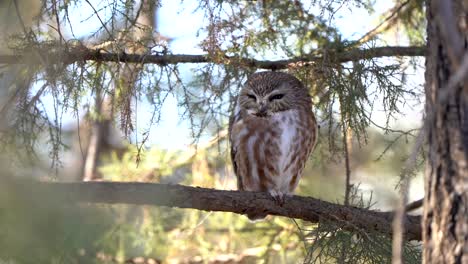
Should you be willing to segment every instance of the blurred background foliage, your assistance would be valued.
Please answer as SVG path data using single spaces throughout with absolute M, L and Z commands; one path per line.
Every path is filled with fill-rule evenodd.
M 226 124 L 236 94 L 248 75 L 260 69 L 227 61 L 226 55 L 267 60 L 320 57 L 316 62 L 290 64 L 287 70 L 309 86 L 321 128 L 319 143 L 306 168 L 296 194 L 344 204 L 345 182 L 345 153 L 349 152 L 351 205 L 380 210 L 393 210 L 398 196 L 399 176 L 417 133 L 422 109 L 422 60 L 415 58 L 372 58 L 342 63 L 334 55 L 356 48 L 368 48 L 392 45 L 423 45 L 425 41 L 425 18 L 422 0 L 393 1 L 390 9 L 384 10 L 374 1 L 349 0 L 275 1 L 156 1 L 6 0 L 0 5 L 0 55 L 19 54 L 22 64 L 0 64 L 0 164 L 2 168 L 0 176 L 0 263 L 298 263 L 389 263 L 391 259 L 391 239 L 362 230 L 358 232 L 343 231 L 337 223 L 310 224 L 286 218 L 269 216 L 266 221 L 252 223 L 241 215 L 141 206 L 70 204 L 53 194 L 36 192 L 31 179 L 45 181 L 133 181 L 191 185 L 220 189 L 235 189 L 236 183 L 230 164 L 226 134 Z M 105 52 L 123 52 L 144 55 L 150 54 L 203 53 L 216 63 L 184 64 L 143 64 L 107 63 L 93 61 L 68 63 L 63 51 L 81 47 L 100 49 Z M 173 22 L 156 19 L 165 5 L 177 5 L 203 17 L 200 28 L 191 28 L 192 38 L 183 42 L 160 31 Z M 370 32 L 355 37 L 343 30 L 337 18 L 346 14 L 353 17 L 353 12 L 375 16 Z M 420 255 L 418 243 L 408 243 L 405 248 L 405 263 L 420 263 Z M 412 180 L 411 200 L 422 197 L 421 169 Z M 166 124 L 175 114 L 180 118 L 175 127 Z M 419 168 L 424 159 L 422 154 L 418 161 Z

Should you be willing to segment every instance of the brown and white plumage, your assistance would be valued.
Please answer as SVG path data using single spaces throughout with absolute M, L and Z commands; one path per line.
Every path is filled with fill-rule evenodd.
M 239 190 L 269 192 L 281 205 L 284 201 L 284 196 L 293 192 L 297 186 L 307 159 L 314 147 L 317 139 L 317 127 L 315 117 L 312 111 L 311 100 L 307 90 L 299 80 L 290 74 L 279 72 L 259 72 L 250 76 L 238 96 L 235 108 L 231 116 L 229 127 L 229 138 L 231 145 L 231 157 L 235 173 L 237 177 Z M 260 219 L 266 217 L 264 212 L 248 212 L 247 216 L 251 219 Z

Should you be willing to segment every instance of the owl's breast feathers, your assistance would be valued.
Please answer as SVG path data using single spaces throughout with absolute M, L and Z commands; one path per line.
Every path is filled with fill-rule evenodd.
M 261 191 L 269 191 L 274 190 L 284 193 L 290 193 L 296 188 L 306 161 L 315 144 L 317 131 L 315 118 L 311 110 L 294 109 L 276 113 L 267 117 L 257 117 L 240 111 L 236 109 L 230 121 L 230 127 L 231 157 L 235 173 L 238 179 L 238 190 Z

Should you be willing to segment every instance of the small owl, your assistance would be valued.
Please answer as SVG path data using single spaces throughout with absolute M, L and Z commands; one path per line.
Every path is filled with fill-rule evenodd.
M 231 158 L 239 190 L 269 192 L 278 204 L 282 205 L 284 201 L 284 196 L 292 193 L 297 186 L 306 162 L 316 143 L 318 130 L 316 120 L 312 110 L 311 100 L 308 91 L 300 81 L 292 75 L 281 72 L 261 72 L 251 75 L 238 95 L 236 106 L 230 118 L 229 131 L 229 138 L 231 146 Z M 247 212 L 247 216 L 252 220 L 261 219 L 266 216 L 266 212 Z

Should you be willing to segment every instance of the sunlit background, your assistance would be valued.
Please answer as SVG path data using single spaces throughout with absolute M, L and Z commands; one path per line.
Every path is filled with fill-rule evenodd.
M 79 211 L 64 209 L 45 194 L 43 200 L 37 201 L 27 194 L 23 200 L 13 194 L 24 190 L 12 183 L 0 197 L 0 200 L 9 201 L 5 208 L 15 208 L 20 212 L 0 220 L 0 229 L 11 228 L 17 241 L 0 240 L 0 262 L 27 263 L 33 256 L 54 261 L 48 263 L 87 263 L 79 261 L 92 259 L 97 263 L 113 263 L 140 256 L 146 259 L 162 260 L 166 263 L 202 263 L 214 259 L 250 259 L 252 264 L 260 260 L 270 263 L 297 263 L 307 255 L 308 249 L 300 242 L 304 235 L 293 220 L 281 217 L 270 217 L 259 223 L 251 223 L 245 217 L 228 213 L 214 213 L 164 208 L 125 206 L 81 206 Z M 91 180 L 159 182 L 231 190 L 236 188 L 235 177 L 230 166 L 226 129 L 230 109 L 227 94 L 219 108 L 220 113 L 202 130 L 193 129 L 194 123 L 183 102 L 181 92 L 171 92 L 169 83 L 159 82 L 164 99 L 157 108 L 143 92 L 134 94 L 131 101 L 133 129 L 127 134 L 121 129 L 122 119 L 117 115 L 105 134 L 106 146 L 101 148 Z M 404 89 L 416 91 L 415 96 L 397 99 L 400 113 L 393 112 L 390 119 L 377 82 L 369 85 L 366 91 L 372 104 L 363 106 L 370 115 L 366 136 L 357 135 L 350 130 L 346 139 L 349 145 L 353 205 L 386 211 L 394 209 L 399 193 L 398 185 L 404 164 L 421 123 L 423 108 L 424 59 L 420 58 L 383 58 L 378 60 L 381 66 L 398 62 L 405 73 L 394 80 L 403 84 Z M 25 151 L 36 152 L 30 164 L 12 160 L 22 155 L 5 152 L 1 155 L 5 163 L 15 164 L 9 171 L 48 181 L 81 181 L 86 170 L 88 147 L 96 118 L 95 103 L 96 91 L 82 90 L 76 109 L 57 109 L 57 97 L 52 90 L 40 95 L 41 108 L 54 124 L 60 124 L 61 145 L 57 146 L 48 136 L 47 129 L 37 136 L 34 147 Z M 207 37 L 210 22 L 199 1 L 178 1 L 166 0 L 159 3 L 155 9 L 153 37 L 162 40 L 164 45 L 155 47 L 151 52 L 168 52 L 174 54 L 206 54 L 206 48 L 201 44 Z M 346 173 L 342 147 L 329 145 L 333 138 L 340 142 L 341 133 L 330 134 L 331 129 L 323 109 L 317 109 L 321 130 L 319 145 L 309 160 L 296 194 L 343 204 Z M 394 1 L 374 1 L 371 12 L 362 6 L 333 4 L 333 12 L 326 11 L 313 1 L 303 1 L 311 13 L 322 16 L 329 26 L 338 28 L 342 39 L 356 40 L 380 23 L 395 5 Z M 111 1 L 88 1 L 69 2 L 68 17 L 61 26 L 61 33 L 64 39 L 82 41 L 87 47 L 107 48 L 103 43 L 107 36 L 103 33 L 101 20 L 108 20 L 112 15 L 108 7 Z M 404 29 L 397 26 L 363 47 L 386 46 L 407 46 L 412 43 Z M 195 64 L 179 64 L 177 69 L 181 83 L 188 86 L 200 86 L 196 76 L 200 66 Z M 409 201 L 423 197 L 422 169 L 411 180 Z M 264 60 L 288 59 L 288 54 L 277 49 L 254 54 L 254 58 Z M 31 98 L 48 83 L 47 73 L 41 72 L 31 85 Z M 39 5 L 26 0 L 19 2 L 19 10 L 25 14 L 24 23 L 29 23 L 27 18 Z M 4 17 L 10 26 L 3 29 L 4 42 L 8 34 L 23 32 L 15 19 Z M 40 23 L 39 28 L 57 38 L 55 20 Z M 16 9 L 12 1 L 6 1 L 0 12 L 11 12 Z M 0 105 L 8 104 L 10 92 L 2 91 Z M 102 82 L 113 86 L 107 73 L 102 75 Z M 313 100 L 317 105 L 324 94 L 314 93 Z M 317 228 L 306 223 L 299 223 L 304 230 Z M 334 103 L 332 111 L 339 114 L 341 105 Z M 11 53 L 5 45 L 1 45 L 1 54 Z M 152 82 L 144 76 L 141 82 L 148 85 Z M 31 214 L 38 215 L 35 220 L 27 220 Z M 29 258 L 23 254 L 32 247 Z M 38 37 L 46 41 L 50 38 L 44 35 Z M 38 204 L 47 204 L 39 209 Z

